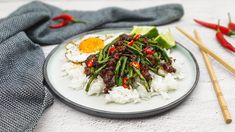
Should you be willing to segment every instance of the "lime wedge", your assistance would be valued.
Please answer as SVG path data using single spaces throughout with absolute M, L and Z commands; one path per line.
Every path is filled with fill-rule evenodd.
M 154 38 L 158 36 L 158 31 L 156 27 L 154 26 L 134 26 L 130 34 L 140 34 L 149 38 Z
M 169 49 L 175 46 L 176 44 L 175 40 L 171 33 L 169 32 L 171 31 L 168 31 L 166 32 L 162 34 L 161 34 L 155 38 L 155 41 L 164 48 Z

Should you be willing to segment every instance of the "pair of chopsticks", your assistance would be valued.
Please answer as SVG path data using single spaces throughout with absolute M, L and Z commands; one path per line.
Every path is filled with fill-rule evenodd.
M 178 27 L 175 28 L 188 38 L 196 44 L 200 49 L 207 67 L 209 73 L 214 89 L 215 92 L 220 106 L 221 110 L 222 111 L 225 122 L 228 124 L 232 122 L 232 118 L 230 112 L 229 112 L 227 104 L 224 98 L 218 82 L 216 76 L 216 75 L 212 66 L 212 65 L 209 60 L 208 55 L 209 55 L 215 59 L 219 62 L 227 69 L 234 74 L 235 74 L 235 68 L 226 62 L 221 58 L 214 53 L 214 52 L 210 50 L 205 46 L 204 45 L 197 31 L 195 29 L 194 32 L 195 38 L 180 28 Z

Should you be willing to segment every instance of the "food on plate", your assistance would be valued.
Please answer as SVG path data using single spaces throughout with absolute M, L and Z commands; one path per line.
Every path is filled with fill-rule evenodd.
M 66 63 L 63 69 L 64 76 L 71 80 L 69 87 L 76 89 L 83 89 L 89 95 L 104 95 L 104 98 L 107 103 L 116 103 L 120 104 L 141 102 L 143 100 L 147 100 L 156 95 L 161 95 L 165 98 L 170 98 L 168 92 L 178 89 L 178 81 L 184 78 L 181 66 L 185 63 L 181 61 L 180 58 L 174 58 L 174 54 L 172 54 L 170 50 L 176 45 L 174 38 L 169 31 L 164 33 L 159 33 L 156 27 L 150 26 L 135 26 L 131 32 L 132 33 L 107 34 L 103 35 L 88 35 L 79 40 L 68 43 L 65 47 L 65 56 L 67 59 Z

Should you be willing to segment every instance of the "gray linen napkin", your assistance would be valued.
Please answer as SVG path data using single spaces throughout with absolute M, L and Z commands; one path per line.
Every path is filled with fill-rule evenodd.
M 49 19 L 52 17 L 60 14 L 64 11 L 56 7 L 39 2 L 32 2 L 21 7 L 7 17 L 0 20 L 0 132 L 32 131 L 43 111 L 52 104 L 53 100 L 52 96 L 43 83 L 43 75 L 42 70 L 44 59 L 45 58 L 42 49 L 39 47 L 45 45 L 50 45 L 63 42 L 66 39 L 79 33 L 97 28 L 124 27 L 130 27 L 134 25 L 163 25 L 180 19 L 183 15 L 183 9 L 181 5 L 177 4 L 172 4 L 157 6 L 139 10 L 134 10 L 132 11 L 115 7 L 106 8 L 95 11 L 68 11 L 68 13 L 82 20 L 87 22 L 87 24 L 72 24 L 60 29 L 48 29 L 48 25 L 55 24 Z

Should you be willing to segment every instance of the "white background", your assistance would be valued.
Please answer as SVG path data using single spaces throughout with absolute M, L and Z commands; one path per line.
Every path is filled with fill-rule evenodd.
M 201 55 L 197 47 L 179 33 L 175 32 L 176 39 L 190 50 L 195 55 L 200 67 L 201 76 L 198 85 L 195 90 L 186 101 L 176 108 L 166 113 L 146 119 L 124 120 L 117 120 L 107 119 L 91 116 L 77 111 L 67 106 L 56 99 L 53 105 L 45 111 L 34 130 L 36 132 L 88 132 L 92 131 L 101 132 L 123 132 L 135 131 L 140 132 L 150 131 L 173 132 L 197 132 L 202 131 L 229 132 L 235 130 L 235 122 L 228 125 L 224 123 L 223 117 L 214 92 L 204 63 Z M 104 7 L 115 6 L 131 9 L 141 8 L 168 3 L 179 3 L 183 4 L 185 11 L 184 17 L 179 22 L 164 26 L 173 30 L 176 25 L 182 27 L 191 33 L 194 28 L 198 30 L 207 46 L 217 54 L 235 66 L 234 55 L 230 52 L 223 49 L 215 39 L 215 32 L 211 30 L 201 27 L 193 22 L 193 18 L 196 18 L 216 23 L 219 18 L 222 24 L 226 25 L 228 21 L 227 16 L 227 12 L 230 12 L 234 21 L 235 21 L 235 4 L 234 0 L 183 0 L 105 0 L 76 0 L 46 0 L 45 2 L 65 9 L 88 10 L 96 10 Z M 235 120 L 235 76 L 227 71 L 218 63 L 215 60 L 211 59 L 217 74 L 219 82 L 228 105 L 232 116 Z M 5 17 L 20 6 L 29 2 L 29 0 L 0 0 L 0 18 Z M 55 47 L 53 46 L 42 47 L 46 55 Z M 235 44 L 235 37 L 228 40 Z

